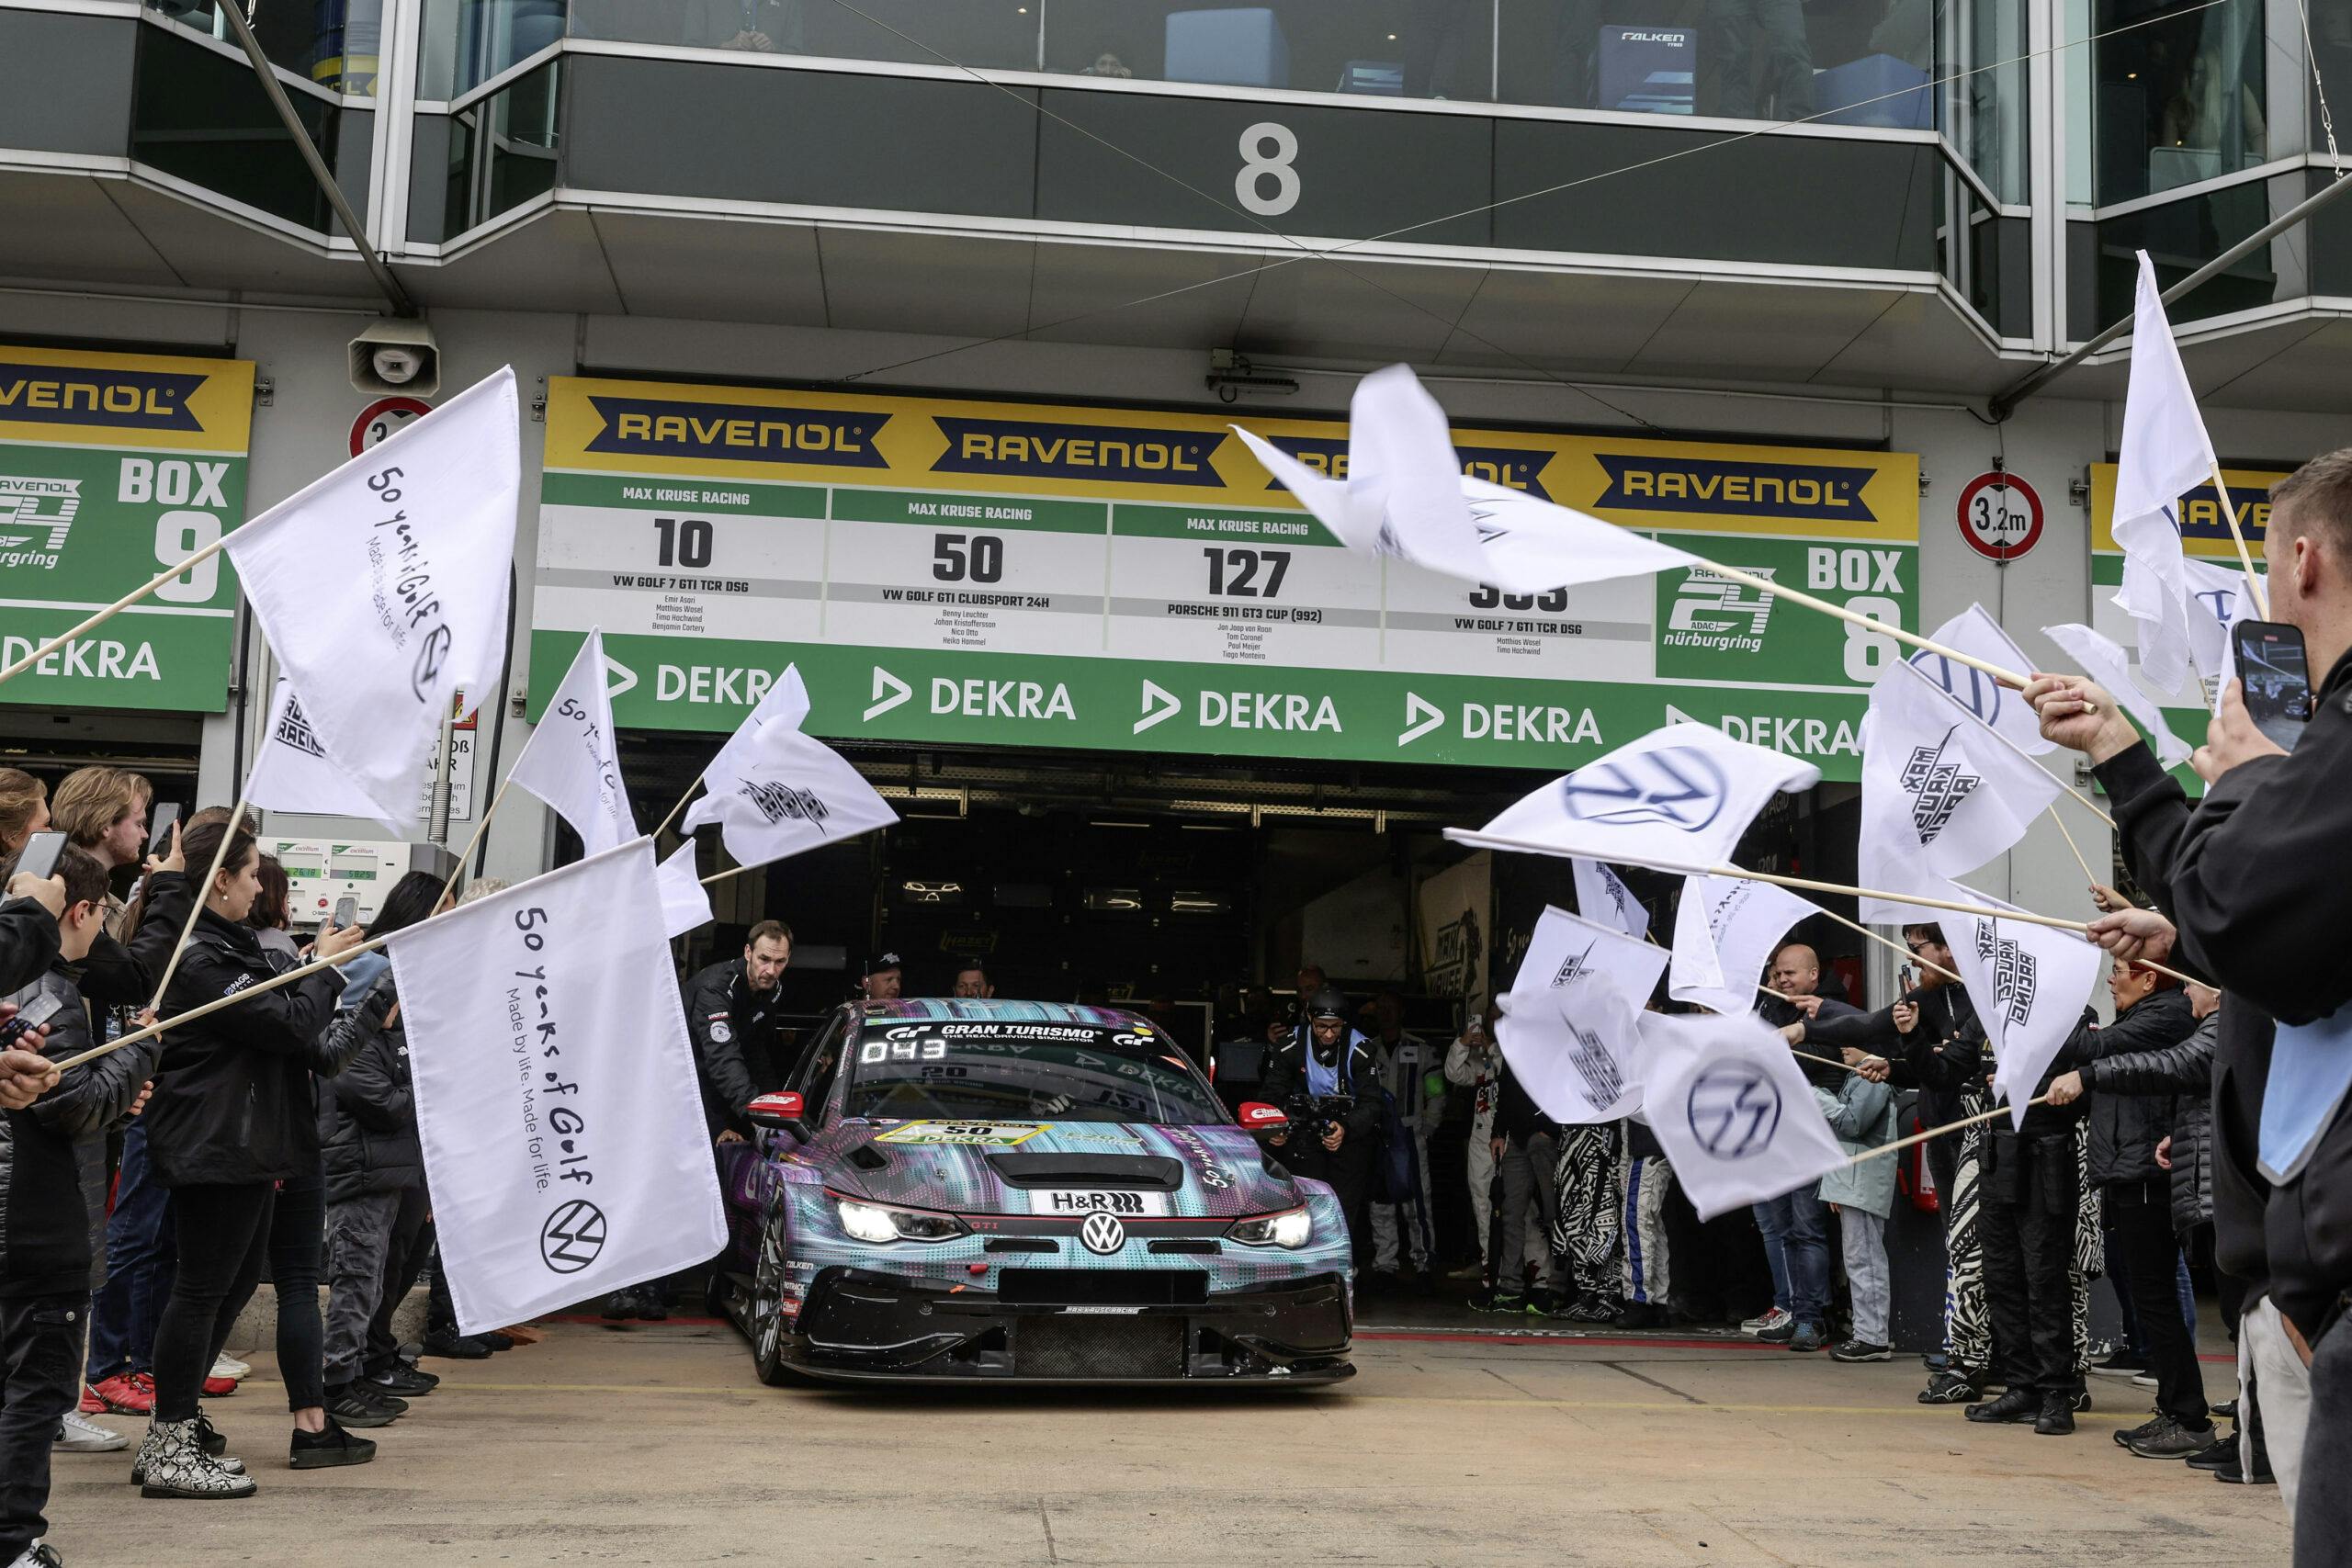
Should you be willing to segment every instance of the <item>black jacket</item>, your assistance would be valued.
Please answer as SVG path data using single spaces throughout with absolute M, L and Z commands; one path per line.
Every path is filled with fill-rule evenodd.
M 744 1112 L 751 1100 L 780 1087 L 790 1066 L 781 1046 L 780 987 L 764 994 L 752 990 L 741 958 L 707 967 L 691 977 L 684 993 L 687 1024 L 697 1064 L 708 1129 L 713 1134 L 730 1129 L 749 1138 L 754 1130 Z
M 126 942 L 102 932 L 76 967 L 82 997 L 99 1009 L 143 1010 L 153 998 L 154 987 L 186 923 L 193 893 L 185 874 L 153 877 L 138 929 Z
M 0 992 L 17 990 L 36 981 L 58 956 L 61 937 L 56 920 L 42 905 L 29 898 L 13 898 L 0 904 Z
M 2352 654 L 2338 660 L 2314 697 L 2312 716 L 2291 755 L 2254 760 L 2226 773 L 2182 827 L 2169 877 L 2169 907 L 2188 964 L 2256 1010 L 2290 1024 L 2307 1024 L 2352 1006 L 2352 969 L 2341 958 L 2341 936 L 2352 924 Z M 2315 1337 L 2335 1299 L 2352 1285 L 2352 1095 L 2337 1107 L 2297 1179 L 2271 1191 L 2265 1208 L 2264 1231 L 2271 1299 L 2308 1337 Z M 2216 1098 L 2216 1135 L 2222 1132 L 2223 1108 Z
M 1339 1092 L 1354 1097 L 1346 1123 L 1348 1139 L 1361 1142 L 1376 1135 L 1385 1117 L 1376 1058 L 1364 1036 L 1351 1028 L 1340 1059 Z M 1309 1092 L 1306 1065 L 1307 1045 L 1303 1029 L 1269 1054 L 1261 1095 L 1265 1101 L 1280 1106 Z M 1503 1134 L 1502 1117 L 1509 1108 L 1508 1087 L 1497 1113 L 1496 1134 Z
M 2176 1119 L 2172 1092 L 2163 1090 L 2153 1093 L 2109 1092 L 2092 1097 L 2086 1115 L 2089 1124 L 2086 1179 L 2098 1185 L 2143 1183 L 2162 1179 L 2165 1175 L 2155 1160 L 2156 1146 L 2172 1132 Z M 2099 1057 L 2125 1057 L 2179 1045 L 2195 1032 L 2197 1026 L 2187 994 L 2177 988 L 2155 991 L 2119 1014 L 2112 1023 L 2091 1031 L 2083 1074 L 2088 1086 Z
M 2184 1233 L 2214 1219 L 2211 1088 L 2220 1021 L 2218 1012 L 2199 1022 L 2194 1032 L 2183 1041 L 2143 1052 L 2102 1056 L 2081 1068 L 2086 1087 L 2097 1095 L 2173 1096 L 2171 1209 L 2175 1231 Z
M 2224 985 L 2226 995 L 2214 1043 L 2210 1099 L 2216 1264 L 2248 1287 L 2249 1300 L 2269 1292 L 2274 1271 L 2265 1224 L 2272 1190 L 2257 1167 L 2259 1120 L 2273 1041 L 2273 1017 L 2256 1002 Z M 2185 793 L 2143 743 L 2131 748 L 2095 769 L 2098 778 L 2113 802 L 2122 853 L 2133 879 L 2177 925 L 2184 919 L 2173 880 L 2186 832 L 2194 814 Z M 2186 926 L 2171 965 L 2211 975 L 2189 952 Z M 2267 764 L 2254 763 L 2223 778 L 2222 786 L 2243 791 Z M 2190 902 L 2199 909 L 2210 908 L 2211 881 L 2199 878 Z
M 1776 1030 L 1795 1021 L 1806 1021 L 1805 1034 L 1808 1042 L 1836 1043 L 1817 1032 L 1825 1026 L 1833 1029 L 1842 1021 L 1867 1015 L 1850 1004 L 1824 994 L 1816 1015 L 1809 1021 L 1796 1006 L 1777 997 L 1762 997 L 1757 1014 Z M 1844 1069 L 1807 1058 L 1811 1055 L 1835 1055 L 1834 1052 L 1809 1051 L 1803 1043 L 1792 1047 L 1798 1054 L 1797 1065 L 1811 1083 L 1835 1090 L 1846 1076 Z
M 317 1111 L 311 1079 L 314 1063 L 329 1077 L 344 1064 L 322 1052 L 320 1043 L 345 981 L 330 968 L 169 1032 L 146 1118 L 149 1155 L 163 1186 L 248 1184 L 314 1174 L 319 1168 Z M 165 998 L 165 1018 L 247 988 L 277 972 L 254 931 L 203 910 Z
M 398 998 L 388 978 L 378 983 L 359 1007 L 337 1011 L 326 1032 L 328 1051 L 350 1055 L 343 1073 L 319 1085 L 318 1132 L 330 1201 L 346 1201 L 364 1195 L 423 1188 L 424 1175 L 404 1029 L 397 1023 L 387 1030 L 384 1020 Z
M 1899 1088 L 1917 1088 L 1921 1092 L 1920 1114 L 1926 1125 L 1939 1125 L 1962 1117 L 1961 1098 L 1963 1089 L 1983 1077 L 1984 1034 L 1969 995 L 1962 986 L 1947 985 L 1907 992 L 1900 1000 L 1918 1010 L 1914 1027 L 1907 1034 L 1898 1029 L 1894 1019 L 1894 1007 L 1830 1018 L 1826 1004 L 1823 1018 L 1807 1026 L 1806 1041 L 1819 1047 L 1854 1047 L 1883 1055 L 1890 1063 L 1890 1082 Z
M 0 1113 L 0 1297 L 87 1292 L 92 1261 L 90 1226 L 83 1198 L 77 1145 L 102 1135 L 129 1108 L 153 1070 L 161 1042 L 153 1040 L 124 1047 L 64 1072 L 58 1086 L 27 1109 Z M 30 983 L 0 998 L 24 1005 L 45 992 L 63 1003 L 51 1019 L 44 1054 L 62 1062 L 94 1043 L 78 985 L 62 962 Z

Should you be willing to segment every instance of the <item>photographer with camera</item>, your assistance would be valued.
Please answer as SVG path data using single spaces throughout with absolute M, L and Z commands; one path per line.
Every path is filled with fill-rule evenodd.
M 1337 1192 L 1353 1240 L 1366 1236 L 1372 1164 L 1384 1109 L 1376 1062 L 1368 1041 L 1348 1024 L 1346 998 L 1335 988 L 1325 987 L 1306 1004 L 1307 1028 L 1272 1051 L 1263 1079 L 1265 1100 L 1284 1109 L 1289 1123 L 1265 1138 L 1270 1152 L 1295 1175 L 1326 1180 Z

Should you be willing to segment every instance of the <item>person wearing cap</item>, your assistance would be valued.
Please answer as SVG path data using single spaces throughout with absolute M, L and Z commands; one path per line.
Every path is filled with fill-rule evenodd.
M 901 959 L 896 953 L 886 951 L 874 954 L 863 967 L 860 996 L 866 1001 L 898 1000 L 902 995 L 903 977 Z
M 1325 1180 L 1335 1190 L 1353 1238 L 1367 1236 L 1372 1165 L 1384 1111 L 1378 1066 L 1370 1043 L 1349 1024 L 1347 999 L 1338 989 L 1326 987 L 1306 1003 L 1306 1027 L 1275 1048 L 1266 1067 L 1263 1089 L 1266 1100 L 1288 1111 L 1292 1122 L 1264 1137 L 1270 1154 L 1295 1175 Z

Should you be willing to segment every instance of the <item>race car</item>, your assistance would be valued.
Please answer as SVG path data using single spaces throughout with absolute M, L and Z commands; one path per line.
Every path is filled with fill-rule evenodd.
M 1282 1126 L 1279 1108 L 1245 1104 L 1239 1124 L 1176 1043 L 1150 1022 L 1120 1010 L 1002 1000 L 914 999 L 844 1004 L 802 1052 L 785 1089 L 752 1102 L 756 1145 L 724 1180 L 731 1238 L 713 1299 L 748 1337 L 760 1377 L 937 1382 L 1327 1383 L 1351 1376 L 1352 1263 L 1342 1210 L 1328 1184 L 1292 1176 L 1262 1153 L 1250 1130 Z

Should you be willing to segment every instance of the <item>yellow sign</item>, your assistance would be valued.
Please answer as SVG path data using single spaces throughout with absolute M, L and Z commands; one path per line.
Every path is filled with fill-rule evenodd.
M 912 1121 L 876 1135 L 873 1142 L 914 1145 L 968 1145 L 1015 1146 L 1046 1131 L 1046 1124 L 930 1121 Z
M 550 383 L 546 464 L 548 470 L 872 486 L 1277 509 L 1296 508 L 1218 415 L 1082 406 L 976 401 L 559 378 Z M 1917 540 L 1918 462 L 1914 454 L 1650 441 L 1466 428 L 1453 433 L 1464 473 L 1636 527 L 1908 543 Z M 1250 417 L 1248 427 L 1317 471 L 1345 478 L 1348 437 L 1343 421 Z
M 164 449 L 245 454 L 255 368 L 251 361 L 69 351 L 0 344 L 0 440 L 125 449 Z
M 2209 482 L 2181 497 L 2177 504 L 2186 555 L 2237 561 L 2237 551 L 2213 485 Z M 2287 476 L 2286 471 L 2224 468 L 2223 473 L 2245 542 L 2257 565 L 2261 561 L 2262 541 L 2269 519 L 2268 488 Z M 2092 549 L 2096 552 L 2120 552 L 2112 532 L 2112 516 L 2118 468 L 2114 464 L 2097 464 L 2091 469 Z

